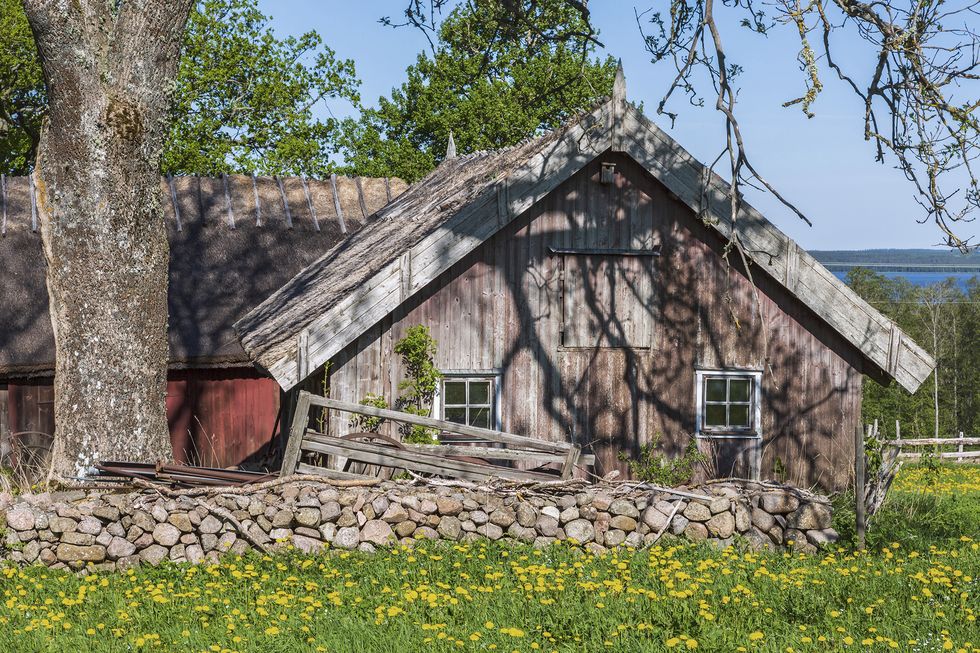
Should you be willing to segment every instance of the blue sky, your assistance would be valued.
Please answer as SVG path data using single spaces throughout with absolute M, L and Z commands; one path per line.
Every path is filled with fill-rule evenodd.
M 779 27 L 768 37 L 753 35 L 733 22 L 720 24 L 730 59 L 744 67 L 738 111 L 749 154 L 758 170 L 814 222 L 810 228 L 771 197 L 750 190 L 746 196 L 761 212 L 807 249 L 855 249 L 889 247 L 929 247 L 942 241 L 936 226 L 916 223 L 924 215 L 903 175 L 888 164 L 875 164 L 873 148 L 863 140 L 862 103 L 827 70 L 823 71 L 824 90 L 814 108 L 817 117 L 808 120 L 798 108 L 782 108 L 782 103 L 803 93 L 803 77 L 795 57 L 794 28 Z M 260 8 L 272 18 L 272 25 L 278 34 L 296 34 L 315 29 L 339 57 L 353 59 L 361 82 L 362 101 L 369 106 L 404 80 L 404 70 L 427 44 L 423 35 L 409 28 L 393 29 L 378 24 L 380 16 L 399 17 L 408 0 L 376 0 L 360 3 L 300 0 L 260 0 Z M 723 123 L 714 108 L 694 108 L 678 96 L 672 107 L 681 114 L 673 129 L 666 118 L 652 115 L 671 78 L 669 64 L 651 64 L 637 27 L 634 8 L 642 11 L 656 5 L 656 0 L 594 0 L 590 4 L 606 53 L 623 60 L 629 99 L 643 103 L 647 113 L 702 162 L 718 156 L 724 138 Z M 348 103 L 334 101 L 322 108 L 339 117 L 357 112 Z M 838 60 L 862 61 L 860 46 L 839 49 Z M 960 226 L 960 236 L 979 233 L 977 222 Z

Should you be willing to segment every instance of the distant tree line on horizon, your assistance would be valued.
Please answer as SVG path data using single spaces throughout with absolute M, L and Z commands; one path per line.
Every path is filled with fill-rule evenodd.
M 884 386 L 866 378 L 863 388 L 863 418 L 866 424 L 878 420 L 884 434 L 894 437 L 896 419 L 901 423 L 902 437 L 945 437 L 963 432 L 969 435 L 980 435 L 980 277 L 969 278 L 964 287 L 952 279 L 921 287 L 902 278 L 890 279 L 869 269 L 857 267 L 848 272 L 847 283 L 875 308 L 893 320 L 911 337 L 935 357 L 937 364 L 936 372 L 912 395 L 894 383 Z
M 975 250 L 965 254 L 957 250 L 941 250 L 918 248 L 901 249 L 897 248 L 877 248 L 860 250 L 809 250 L 810 254 L 823 264 L 832 263 L 914 265 L 980 265 L 980 251 Z

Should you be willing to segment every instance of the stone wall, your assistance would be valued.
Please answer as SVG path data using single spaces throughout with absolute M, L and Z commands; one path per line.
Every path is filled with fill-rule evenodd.
M 469 541 L 484 538 L 545 546 L 557 540 L 574 540 L 595 553 L 619 546 L 644 547 L 665 536 L 708 541 L 723 547 L 738 540 L 757 550 L 789 546 L 810 553 L 816 546 L 837 540 L 831 525 L 831 507 L 826 498 L 790 487 L 742 481 L 714 483 L 684 490 L 702 497 L 694 498 L 622 484 L 555 486 L 487 490 L 387 482 L 371 487 L 339 488 L 325 482 L 300 481 L 245 493 L 237 490 L 188 496 L 151 491 L 119 493 L 74 491 L 0 498 L 4 534 L 0 557 L 19 563 L 79 569 L 91 563 L 100 568 L 122 568 L 142 563 L 215 561 L 223 553 L 242 554 L 251 549 L 270 550 L 290 544 L 310 553 L 326 548 L 373 551 L 376 547 L 420 538 Z

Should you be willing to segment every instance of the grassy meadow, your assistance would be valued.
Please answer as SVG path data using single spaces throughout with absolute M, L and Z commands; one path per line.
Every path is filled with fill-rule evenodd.
M 290 554 L 229 558 L 217 566 L 170 566 L 82 576 L 40 568 L 0 568 L 0 651 L 259 651 L 277 653 L 308 651 L 688 651 L 980 651 L 980 467 L 903 470 L 884 512 L 873 526 L 867 552 L 853 552 L 847 543 L 816 556 L 753 553 L 733 548 L 721 551 L 673 540 L 643 551 L 620 550 L 597 558 L 565 544 L 543 551 L 489 544 L 455 545 L 425 543 L 375 554 L 337 553 L 313 557 Z

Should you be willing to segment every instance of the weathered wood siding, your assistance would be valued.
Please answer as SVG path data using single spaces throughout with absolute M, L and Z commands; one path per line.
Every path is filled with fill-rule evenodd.
M 267 456 L 268 448 L 277 429 L 280 391 L 277 383 L 248 368 L 172 370 L 169 374 L 166 412 L 176 461 L 222 467 L 263 460 Z M 0 392 L 0 456 L 10 446 L 7 439 L 12 432 L 27 446 L 46 447 L 54 431 L 53 390 L 50 380 L 41 379 L 33 381 L 9 382 Z
M 554 440 L 570 440 L 594 448 L 599 473 L 627 469 L 617 454 L 633 454 L 660 435 L 667 450 L 679 452 L 695 429 L 695 369 L 725 367 L 764 369 L 762 477 L 772 477 L 783 467 L 789 480 L 804 485 L 840 486 L 846 482 L 853 454 L 852 434 L 860 415 L 860 358 L 850 346 L 756 267 L 752 267 L 757 293 L 747 279 L 733 251 L 730 266 L 721 256 L 725 244 L 628 157 L 610 153 L 596 160 L 452 268 L 422 292 L 335 357 L 330 368 L 330 396 L 356 402 L 371 392 L 393 399 L 403 370 L 391 347 L 412 324 L 428 325 L 439 344 L 436 364 L 442 369 L 502 371 L 501 427 L 506 431 Z M 564 347 L 561 338 L 563 305 L 561 274 L 563 257 L 549 249 L 615 248 L 649 249 L 660 245 L 663 256 L 631 258 L 622 277 L 633 280 L 627 291 L 653 299 L 649 329 L 640 329 L 608 306 L 603 289 L 590 293 L 596 300 L 588 317 L 572 316 L 571 328 L 605 342 L 620 342 L 622 337 L 648 339 L 652 346 L 642 348 Z M 602 161 L 617 164 L 614 184 L 598 183 Z M 336 417 L 332 429 L 347 430 L 345 418 Z M 579 321 L 590 320 L 587 330 Z

